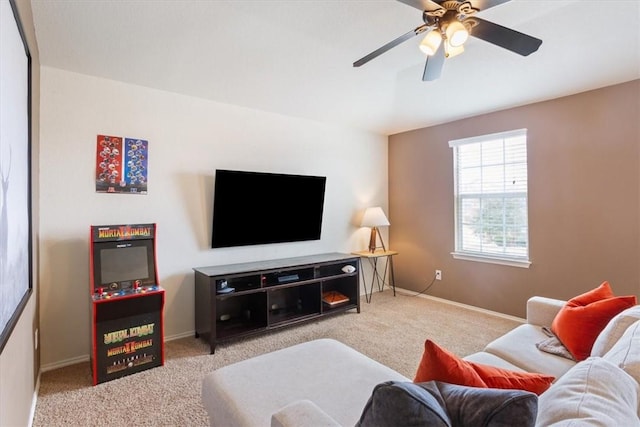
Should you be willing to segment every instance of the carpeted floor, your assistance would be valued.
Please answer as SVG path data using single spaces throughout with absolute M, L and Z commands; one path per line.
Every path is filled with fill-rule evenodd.
M 91 386 L 91 374 L 88 362 L 42 373 L 33 426 L 208 426 L 208 419 L 200 401 L 201 380 L 205 374 L 220 367 L 254 356 L 317 338 L 335 338 L 412 379 L 422 354 L 424 341 L 428 338 L 462 357 L 480 350 L 489 342 L 518 325 L 515 321 L 429 299 L 398 293 L 396 297 L 389 291 L 373 294 L 371 305 L 362 300 L 361 313 L 351 312 L 329 318 L 290 327 L 261 336 L 219 344 L 214 355 L 210 355 L 208 345 L 199 339 L 188 338 L 167 342 L 165 349 L 165 365 L 95 386 Z

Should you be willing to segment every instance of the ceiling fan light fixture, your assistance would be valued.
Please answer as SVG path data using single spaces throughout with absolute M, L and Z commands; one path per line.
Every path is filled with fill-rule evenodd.
M 460 45 L 461 46 L 453 46 L 447 41 L 446 41 L 444 46 L 445 52 L 445 57 L 447 58 L 451 58 L 456 56 L 464 52 L 464 46 Z
M 422 41 L 419 46 L 420 50 L 425 54 L 429 56 L 433 56 L 437 51 L 442 41 L 442 37 L 438 30 L 434 29 L 427 34 Z
M 459 21 L 453 19 L 448 25 L 445 32 L 447 39 L 449 43 L 452 47 L 457 47 L 462 46 L 467 39 L 468 39 L 469 33 L 463 24 Z

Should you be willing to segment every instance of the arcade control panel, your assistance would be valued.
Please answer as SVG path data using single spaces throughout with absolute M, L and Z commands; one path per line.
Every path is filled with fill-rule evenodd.
M 92 296 L 94 301 L 118 298 L 134 296 L 137 295 L 150 293 L 161 290 L 161 287 L 157 285 L 143 285 L 139 279 L 131 282 L 113 283 L 107 286 L 95 288 L 95 292 Z

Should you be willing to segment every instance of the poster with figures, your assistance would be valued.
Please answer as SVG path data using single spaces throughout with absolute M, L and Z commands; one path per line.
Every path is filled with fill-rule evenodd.
M 147 194 L 148 141 L 134 138 L 102 135 L 97 135 L 96 176 L 96 192 L 113 193 Z

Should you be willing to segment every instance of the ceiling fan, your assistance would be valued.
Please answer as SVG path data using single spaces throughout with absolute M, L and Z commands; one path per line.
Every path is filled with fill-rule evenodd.
M 353 63 L 353 67 L 359 67 L 394 47 L 415 36 L 426 33 L 425 37 L 419 47 L 427 56 L 422 81 L 432 81 L 439 78 L 446 58 L 456 56 L 464 51 L 463 45 L 469 35 L 473 36 L 521 55 L 526 56 L 538 50 L 543 41 L 536 38 L 477 17 L 476 13 L 507 2 L 511 0 L 474 0 L 468 1 L 446 0 L 396 0 L 422 11 L 423 24 L 377 49 Z

